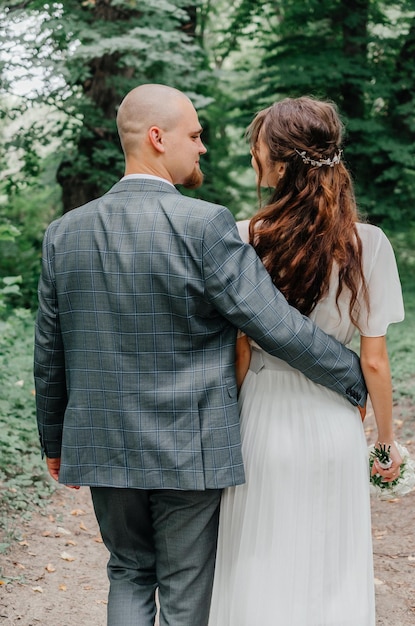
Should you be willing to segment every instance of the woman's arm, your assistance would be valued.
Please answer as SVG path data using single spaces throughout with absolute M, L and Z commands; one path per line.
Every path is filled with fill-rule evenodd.
M 243 334 L 238 336 L 236 343 L 235 363 L 236 375 L 236 379 L 238 391 L 239 392 L 249 367 L 251 356 L 251 349 L 249 341 L 247 336 Z
M 361 365 L 376 420 L 378 434 L 375 444 L 380 443 L 390 446 L 390 454 L 393 464 L 389 470 L 382 469 L 375 460 L 372 472 L 382 475 L 384 479 L 390 481 L 395 479 L 399 473 L 402 460 L 394 443 L 394 435 L 392 417 L 392 385 L 388 354 L 385 336 L 377 337 L 369 337 L 361 336 L 360 353 Z

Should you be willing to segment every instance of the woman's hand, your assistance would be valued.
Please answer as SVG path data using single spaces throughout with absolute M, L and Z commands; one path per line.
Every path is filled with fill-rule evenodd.
M 244 334 L 239 332 L 239 335 L 236 342 L 235 367 L 237 387 L 239 392 L 247 372 L 248 372 L 251 356 L 251 348 L 248 337 Z
M 390 447 L 389 455 L 392 462 L 391 466 L 386 469 L 381 466 L 378 459 L 375 459 L 372 468 L 371 474 L 373 475 L 377 474 L 382 476 L 383 482 L 392 482 L 397 479 L 400 475 L 400 467 L 402 463 L 402 459 L 398 451 L 394 442 L 385 442 L 386 448 Z

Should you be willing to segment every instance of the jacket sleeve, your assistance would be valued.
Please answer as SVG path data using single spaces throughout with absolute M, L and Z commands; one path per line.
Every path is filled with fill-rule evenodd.
M 65 362 L 53 273 L 53 246 L 50 240 L 50 226 L 44 237 L 41 276 L 39 282 L 38 296 L 39 304 L 35 327 L 34 368 L 37 420 L 42 453 L 51 458 L 61 457 L 61 446 L 64 414 L 67 402 L 67 397 L 65 373 Z
M 206 224 L 203 242 L 203 270 L 207 296 L 216 309 L 234 325 L 256 341 L 267 352 L 283 360 L 302 372 L 313 381 L 329 388 L 344 396 L 354 405 L 364 406 L 367 394 L 358 356 L 319 328 L 308 318 L 289 305 L 284 297 L 275 287 L 267 272 L 251 246 L 242 242 L 239 236 L 234 219 L 228 210 L 224 209 Z

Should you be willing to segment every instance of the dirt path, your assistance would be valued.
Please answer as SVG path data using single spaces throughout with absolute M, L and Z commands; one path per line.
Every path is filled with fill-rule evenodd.
M 77 492 L 60 487 L 55 493 L 48 507 L 46 514 L 34 513 L 30 522 L 22 524 L 20 530 L 21 540 L 12 546 L 7 554 L 1 556 L 3 576 L 7 576 L 7 584 L 0 587 L 0 623 L 6 626 L 34 626 L 50 624 L 57 626 L 100 626 L 105 624 L 107 591 L 106 566 L 107 552 L 101 540 L 91 505 L 89 489 L 83 488 Z
M 107 589 L 106 567 L 107 553 L 101 541 L 91 506 L 89 490 L 83 488 L 78 492 L 59 487 L 51 500 L 45 512 L 35 512 L 30 521 L 19 523 L 13 530 L 21 539 L 14 543 L 6 554 L 0 554 L 1 570 L 4 581 L 0 585 L 0 623 L 5 626 L 34 626 L 52 624 L 56 626 L 105 626 Z M 377 626 L 415 626 L 415 491 L 403 499 L 388 502 L 372 500 L 372 519 L 377 601 Z M 415 459 L 415 408 L 403 405 L 395 408 L 397 435 L 400 442 L 407 447 Z M 368 440 L 372 442 L 373 419 L 369 414 L 365 423 Z

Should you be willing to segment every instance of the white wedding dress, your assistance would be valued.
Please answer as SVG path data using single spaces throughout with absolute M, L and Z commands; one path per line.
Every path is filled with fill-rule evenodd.
M 222 500 L 217 561 L 209 626 L 375 626 L 375 618 L 367 443 L 358 410 L 338 394 L 312 382 L 284 362 L 268 355 L 254 344 L 251 365 L 242 387 L 240 401 L 243 455 L 246 471 L 246 484 L 225 490 Z M 403 320 L 402 294 L 394 256 L 390 243 L 380 229 L 369 225 L 358 225 L 364 252 L 363 266 L 369 289 L 370 313 L 362 302 L 359 323 L 362 334 L 369 336 L 385 335 L 389 323 Z M 337 276 L 333 270 L 331 290 L 310 315 L 319 326 L 345 344 L 349 342 L 355 330 L 349 319 L 347 298 L 344 294 L 340 301 L 340 315 L 335 303 Z M 238 224 L 243 240 L 247 240 L 248 221 Z

